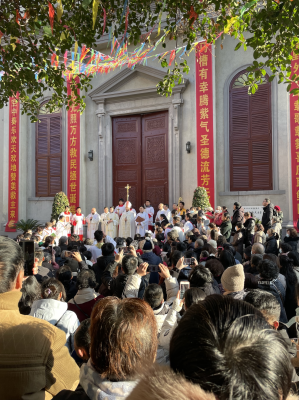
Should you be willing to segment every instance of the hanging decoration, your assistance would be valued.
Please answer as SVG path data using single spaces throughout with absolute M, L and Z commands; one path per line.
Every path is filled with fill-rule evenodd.
M 50 24 L 52 32 L 53 35 L 53 31 L 54 21 L 55 11 L 53 5 L 49 2 L 48 1 L 49 11 L 49 16 Z

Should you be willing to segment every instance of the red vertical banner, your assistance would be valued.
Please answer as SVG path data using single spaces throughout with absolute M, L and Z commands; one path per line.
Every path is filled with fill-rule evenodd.
M 205 188 L 208 194 L 211 205 L 215 208 L 215 195 L 214 172 L 214 137 L 213 114 L 213 58 L 210 45 L 209 47 L 204 43 L 199 43 L 196 48 L 196 107 L 197 129 L 197 174 L 198 186 Z
M 15 224 L 18 220 L 18 211 L 19 189 L 19 122 L 20 114 L 19 93 L 17 93 L 16 97 L 10 97 L 9 102 L 9 144 L 8 148 L 9 154 L 9 164 L 8 187 L 8 221 L 5 228 L 5 232 L 16 232 L 16 229 L 14 228 Z
M 73 215 L 76 211 L 76 209 L 79 205 L 80 197 L 79 198 L 80 188 L 80 113 L 79 106 L 72 105 L 68 111 L 68 137 L 67 141 L 68 145 L 68 168 L 67 189 L 67 193 L 70 204 L 70 208 Z M 69 81 L 67 83 L 68 95 L 74 96 Z M 75 82 L 79 82 L 78 77 Z

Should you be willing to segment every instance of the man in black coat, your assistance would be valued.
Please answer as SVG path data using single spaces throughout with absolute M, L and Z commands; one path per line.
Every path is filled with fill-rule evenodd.
M 97 263 L 94 264 L 92 268 L 95 273 L 97 283 L 101 284 L 102 282 L 102 277 L 104 272 L 106 268 L 110 263 L 114 263 L 115 259 L 114 252 L 114 245 L 111 243 L 104 243 L 101 249 L 102 251 L 102 256 L 98 257 L 97 259 Z
M 274 210 L 274 206 L 271 202 L 269 198 L 265 198 L 263 201 L 263 209 L 262 224 L 264 228 L 264 232 L 267 233 L 267 230 L 271 228 L 272 223 L 272 219 Z
M 234 236 L 235 232 L 235 228 L 237 223 L 239 222 L 243 223 L 244 219 L 244 210 L 240 203 L 239 202 L 235 202 L 233 208 L 232 227 L 232 233 Z

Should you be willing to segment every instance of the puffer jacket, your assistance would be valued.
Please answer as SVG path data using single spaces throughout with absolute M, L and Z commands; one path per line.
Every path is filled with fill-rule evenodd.
M 90 360 L 87 363 L 82 365 L 80 372 L 80 385 L 75 392 L 64 390 L 52 399 L 59 400 L 119 400 L 127 398 L 137 384 L 137 381 L 120 381 L 112 382 L 102 378 L 100 374 L 94 369 Z
M 71 354 L 74 349 L 74 341 L 73 336 L 80 323 L 75 313 L 71 311 L 68 311 L 68 305 L 67 303 L 52 299 L 43 299 L 34 301 L 31 310 L 30 315 L 37 318 L 47 321 L 51 324 L 55 326 L 65 332 L 66 336 L 66 345 Z
M 264 245 L 266 241 L 266 236 L 264 232 L 262 231 L 257 231 L 254 236 L 253 239 L 253 244 L 255 243 L 259 243 Z
M 272 254 L 278 255 L 278 250 L 277 241 L 274 236 L 271 236 L 266 239 L 265 248 L 265 253 L 267 254 L 271 253 Z
M 221 233 L 223 237 L 225 237 L 226 240 L 229 241 L 231 235 L 232 229 L 232 223 L 229 221 L 223 221 L 220 228 Z
M 285 243 L 289 244 L 292 248 L 292 251 L 296 251 L 297 253 L 297 247 L 299 238 L 298 236 L 296 237 L 287 237 L 287 235 L 284 239 L 284 243 Z
M 26 315 L 19 314 L 18 303 L 21 297 L 21 292 L 16 290 L 0 294 L 0 363 L 0 399 L 11 400 L 21 399 L 32 400 L 43 400 L 51 398 L 64 389 L 74 390 L 78 386 L 79 374 L 79 369 L 65 346 L 65 336 L 64 332 L 45 321 Z
M 244 229 L 237 231 L 234 236 L 233 239 L 232 245 L 239 254 L 243 255 L 243 251 L 244 235 L 243 236 Z
M 274 214 L 274 205 L 271 203 L 264 207 L 263 206 L 262 224 L 264 228 L 264 232 L 268 232 L 266 231 L 271 228 L 271 224 L 272 218 Z
M 235 231 L 235 227 L 237 223 L 242 222 L 243 224 L 244 216 L 244 211 L 243 207 L 238 207 L 240 208 L 236 208 L 233 212 L 232 222 L 232 226 L 233 234 Z
M 255 222 L 254 218 L 249 218 L 245 221 L 244 226 L 244 241 L 245 247 L 251 245 L 252 240 L 254 233 Z

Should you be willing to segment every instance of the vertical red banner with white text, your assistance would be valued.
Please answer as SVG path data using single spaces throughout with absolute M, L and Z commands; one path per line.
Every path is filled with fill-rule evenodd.
M 214 141 L 213 106 L 213 59 L 211 46 L 208 46 L 204 43 L 199 43 L 196 48 L 196 107 L 197 129 L 197 176 L 198 186 L 205 188 L 208 194 L 211 205 L 215 208 L 215 195 L 214 172 Z
M 15 224 L 18 220 L 18 211 L 19 189 L 19 122 L 20 114 L 19 93 L 14 97 L 10 97 L 9 102 L 9 144 L 8 148 L 9 156 L 9 164 L 8 187 L 8 221 L 5 228 L 5 232 L 16 232 L 16 229 L 14 228 Z
M 75 213 L 80 201 L 80 113 L 79 106 L 72 105 L 68 111 L 68 130 L 67 128 L 68 136 L 67 140 L 68 146 L 68 166 L 67 189 L 67 193 L 70 204 L 71 213 Z M 71 89 L 69 81 L 67 82 L 68 94 L 69 95 L 73 96 L 74 94 Z M 79 82 L 78 77 L 75 82 Z

